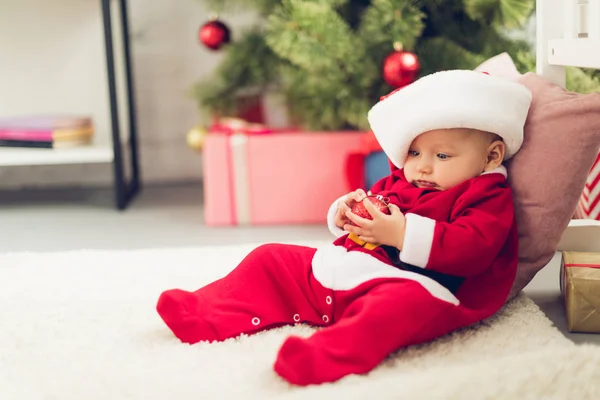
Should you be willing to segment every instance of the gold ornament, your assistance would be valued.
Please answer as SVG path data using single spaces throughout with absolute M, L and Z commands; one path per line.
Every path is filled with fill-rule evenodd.
M 195 150 L 202 151 L 203 147 L 206 137 L 208 134 L 207 130 L 201 126 L 197 126 L 188 131 L 186 138 L 186 141 L 189 147 Z

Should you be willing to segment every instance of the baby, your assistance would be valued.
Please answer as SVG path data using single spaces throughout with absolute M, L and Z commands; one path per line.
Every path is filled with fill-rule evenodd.
M 511 193 L 502 162 L 515 154 L 521 146 L 524 126 L 531 100 L 531 93 L 521 85 L 477 72 L 456 70 L 440 72 L 424 77 L 384 98 L 371 109 L 368 116 L 373 132 L 394 167 L 392 173 L 375 184 L 369 192 L 390 198 L 390 215 L 384 214 L 368 201 L 364 202 L 373 220 L 359 217 L 348 210 L 353 204 L 364 199 L 367 193 L 359 189 L 335 201 L 328 212 L 328 227 L 337 238 L 332 244 L 317 248 L 282 244 L 266 244 L 255 249 L 228 275 L 193 292 L 175 289 L 162 292 L 156 310 L 170 329 L 182 342 L 219 341 L 288 324 L 305 323 L 321 327 L 308 338 L 289 336 L 280 348 L 274 364 L 274 371 L 291 384 L 304 385 L 335 381 L 348 375 L 367 373 L 393 352 L 404 347 L 429 341 L 492 316 L 506 301 L 517 267 L 517 234 Z
M 493 171 L 500 167 L 504 158 L 506 147 L 500 136 L 487 132 L 465 128 L 431 130 L 416 137 L 408 150 L 408 157 L 404 164 L 404 176 L 399 175 L 403 180 L 417 188 L 443 190 L 452 188 L 463 182 L 487 172 Z M 335 225 L 358 236 L 363 242 L 389 245 L 402 251 L 406 224 L 406 218 L 395 204 L 390 205 L 392 217 L 386 217 L 368 201 L 365 205 L 372 217 L 377 217 L 377 222 L 371 222 L 350 212 L 351 207 L 368 197 L 363 189 L 357 189 L 338 202 L 338 211 L 335 215 Z M 385 189 L 376 187 L 379 195 Z M 378 186 L 385 185 L 386 181 L 379 181 Z M 348 224 L 354 221 L 354 225 Z

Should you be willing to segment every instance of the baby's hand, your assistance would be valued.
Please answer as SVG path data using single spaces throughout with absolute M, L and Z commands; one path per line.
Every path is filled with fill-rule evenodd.
M 363 241 L 374 244 L 392 246 L 402 250 L 404 239 L 406 223 L 406 219 L 404 215 L 396 205 L 392 204 L 389 205 L 391 214 L 387 215 L 379 210 L 367 199 L 364 203 L 367 210 L 372 217 L 372 220 L 363 218 L 350 212 L 347 212 L 347 218 L 357 226 L 349 225 L 344 226 L 344 230 L 355 234 Z
M 348 211 L 350 211 L 352 206 L 367 197 L 367 193 L 362 189 L 358 189 L 352 192 L 351 192 L 343 199 L 338 202 L 338 208 L 335 216 L 334 221 L 337 227 L 342 228 L 350 222 L 350 221 L 346 215 Z

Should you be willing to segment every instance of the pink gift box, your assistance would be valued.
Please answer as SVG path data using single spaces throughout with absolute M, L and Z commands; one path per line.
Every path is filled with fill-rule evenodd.
M 314 132 L 295 131 L 291 132 L 243 133 L 209 133 L 204 144 L 203 159 L 205 221 L 208 226 L 229 225 L 306 224 L 325 223 L 329 206 L 340 196 L 357 188 L 350 188 L 347 171 L 348 157 L 360 149 L 362 133 L 353 131 L 345 132 Z

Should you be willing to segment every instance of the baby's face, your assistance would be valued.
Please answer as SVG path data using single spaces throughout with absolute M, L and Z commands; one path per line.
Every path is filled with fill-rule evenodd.
M 411 143 L 407 160 L 404 167 L 404 172 L 408 181 L 418 187 L 442 190 L 449 189 L 469 179 L 479 175 L 484 171 L 488 162 L 489 148 L 493 141 L 491 134 L 464 129 L 445 129 L 429 131 L 420 135 Z

